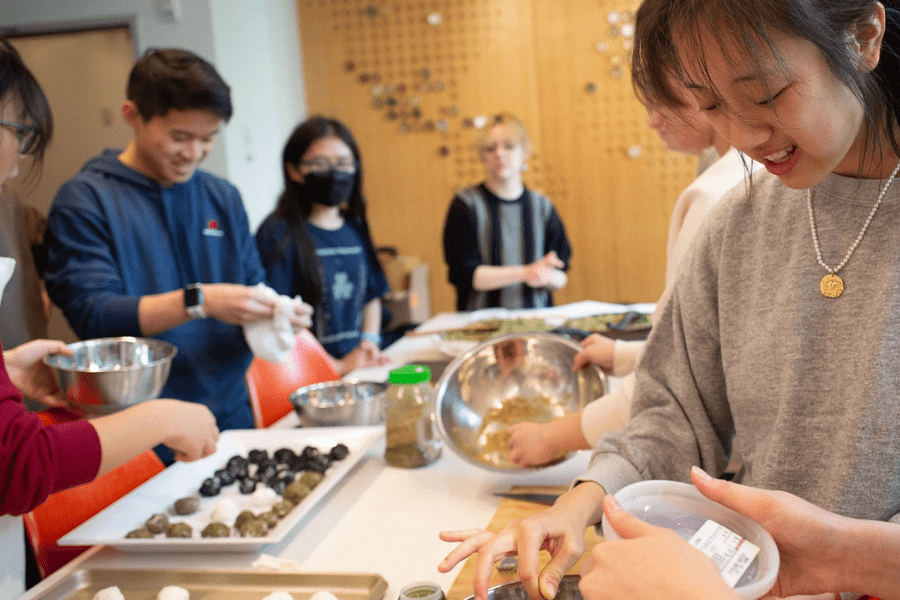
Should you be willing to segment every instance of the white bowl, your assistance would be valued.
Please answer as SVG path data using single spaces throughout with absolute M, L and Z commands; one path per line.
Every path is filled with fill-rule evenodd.
M 759 553 L 733 589 L 742 600 L 756 600 L 766 594 L 774 584 L 778 573 L 780 561 L 778 549 L 771 535 L 757 522 L 706 498 L 692 485 L 680 482 L 651 480 L 640 482 L 627 486 L 614 495 L 624 510 L 652 524 L 674 530 L 685 540 L 689 540 L 709 519 L 723 526 L 759 547 Z M 622 539 L 612 528 L 604 515 L 602 522 L 603 535 L 608 540 Z

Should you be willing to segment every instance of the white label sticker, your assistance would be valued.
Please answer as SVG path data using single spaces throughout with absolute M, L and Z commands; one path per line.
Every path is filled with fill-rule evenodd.
M 701 528 L 694 534 L 689 543 L 715 562 L 723 578 L 729 586 L 734 587 L 757 555 L 759 551 L 759 547 L 712 520 L 707 520 Z

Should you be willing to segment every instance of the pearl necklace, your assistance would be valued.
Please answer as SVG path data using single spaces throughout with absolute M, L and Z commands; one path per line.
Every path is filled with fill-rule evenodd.
M 807 202 L 810 221 L 811 231 L 818 262 L 828 273 L 820 280 L 820 290 L 823 295 L 829 298 L 835 298 L 840 296 L 844 289 L 844 282 L 836 273 L 844 267 L 859 244 L 867 230 L 889 187 L 900 170 L 899 162 L 883 187 L 859 234 L 848 251 L 843 260 L 837 267 L 831 268 L 823 260 L 816 227 L 812 203 L 812 188 L 807 189 Z

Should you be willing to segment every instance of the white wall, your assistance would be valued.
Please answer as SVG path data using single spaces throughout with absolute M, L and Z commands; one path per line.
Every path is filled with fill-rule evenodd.
M 290 133 L 305 113 L 303 78 L 295 0 L 215 0 L 212 4 L 212 20 L 217 68 L 231 87 L 235 113 L 224 132 L 228 177 L 240 188 L 253 230 L 272 209 L 283 186 L 281 151 Z
M 149 47 L 182 47 L 199 54 L 214 64 L 231 87 L 235 114 L 203 168 L 227 178 L 237 186 L 243 195 L 253 230 L 270 211 L 281 188 L 280 152 L 284 141 L 305 112 L 302 68 L 296 7 L 293 0 L 0 0 L 0 28 L 20 28 L 27 30 L 37 27 L 81 26 L 112 21 L 131 22 L 138 56 Z M 162 4 L 175 5 L 178 17 L 172 20 L 160 10 Z M 122 81 L 122 98 L 126 87 Z

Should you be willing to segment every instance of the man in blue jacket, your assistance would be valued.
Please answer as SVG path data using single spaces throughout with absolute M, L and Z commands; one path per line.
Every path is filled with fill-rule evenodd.
M 135 135 L 124 151 L 108 150 L 90 161 L 59 190 L 49 214 L 49 263 L 46 279 L 51 298 L 63 311 L 76 334 L 83 339 L 122 335 L 154 337 L 173 343 L 178 349 L 163 396 L 205 403 L 215 415 L 220 429 L 249 428 L 254 424 L 244 377 L 252 356 L 241 331 L 244 324 L 273 316 L 273 302 L 260 296 L 252 287 L 265 277 L 239 192 L 231 183 L 197 168 L 210 152 L 218 134 L 233 112 L 229 88 L 210 63 L 183 49 L 150 50 L 135 65 L 130 75 L 122 113 Z M 294 325 L 309 326 L 311 307 L 304 305 L 294 316 Z

